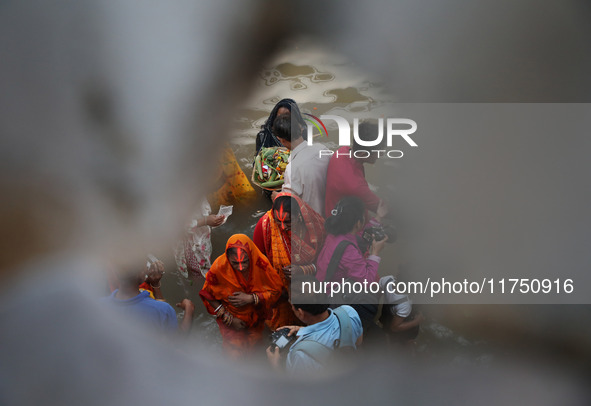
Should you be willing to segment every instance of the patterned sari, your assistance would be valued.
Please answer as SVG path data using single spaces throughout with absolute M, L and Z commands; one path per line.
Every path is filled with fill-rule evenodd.
M 273 266 L 281 276 L 283 281 L 283 293 L 274 310 L 271 319 L 268 323 L 269 327 L 274 330 L 279 327 L 287 325 L 300 325 L 301 321 L 294 315 L 288 300 L 288 293 L 290 289 L 290 280 L 284 276 L 283 268 L 292 264 L 299 265 L 313 264 L 323 244 L 325 235 L 324 226 L 324 218 L 297 196 L 288 192 L 278 193 L 277 198 L 284 196 L 292 197 L 298 204 L 303 220 L 301 236 L 296 232 L 282 230 L 275 220 L 272 208 L 261 218 L 264 247 Z M 292 217 L 292 228 L 295 222 Z
M 240 357 L 249 353 L 261 342 L 265 319 L 269 318 L 283 288 L 281 277 L 255 245 L 250 238 L 242 234 L 236 234 L 229 238 L 226 247 L 226 253 L 217 258 L 206 275 L 206 280 L 203 288 L 199 293 L 209 313 L 215 315 L 215 309 L 210 305 L 209 300 L 218 300 L 235 317 L 245 322 L 246 328 L 241 330 L 237 330 L 222 323 L 221 319 L 216 319 L 222 336 L 224 348 L 228 354 L 234 357 Z M 248 276 L 246 280 L 241 273 L 234 270 L 230 264 L 227 257 L 228 248 L 245 248 L 250 260 Z M 256 293 L 259 298 L 259 302 L 256 306 L 252 303 L 241 307 L 235 307 L 227 300 L 234 292 Z

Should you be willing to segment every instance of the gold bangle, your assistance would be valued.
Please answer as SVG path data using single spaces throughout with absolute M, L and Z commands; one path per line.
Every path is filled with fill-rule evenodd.
M 234 316 L 230 313 L 226 313 L 225 316 L 226 316 L 224 320 L 223 318 L 223 323 L 227 326 L 229 327 L 232 324 Z

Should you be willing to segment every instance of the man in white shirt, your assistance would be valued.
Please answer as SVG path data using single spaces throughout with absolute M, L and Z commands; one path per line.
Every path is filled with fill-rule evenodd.
M 287 191 L 297 195 L 308 204 L 318 213 L 323 213 L 324 207 L 326 184 L 326 176 L 330 156 L 325 155 L 321 156 L 319 152 L 328 148 L 321 144 L 308 145 L 302 136 L 304 129 L 302 129 L 298 123 L 294 123 L 293 138 L 292 133 L 291 115 L 287 114 L 283 114 L 276 118 L 273 125 L 273 133 L 280 141 L 283 145 L 291 151 L 290 158 L 284 174 L 284 180 L 283 191 Z

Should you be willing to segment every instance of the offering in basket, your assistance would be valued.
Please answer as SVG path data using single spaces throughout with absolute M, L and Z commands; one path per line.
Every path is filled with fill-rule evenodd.
M 270 147 L 261 149 L 255 159 L 252 176 L 252 180 L 255 185 L 264 189 L 273 191 L 281 189 L 284 182 L 284 173 L 287 165 L 290 152 L 286 147 Z

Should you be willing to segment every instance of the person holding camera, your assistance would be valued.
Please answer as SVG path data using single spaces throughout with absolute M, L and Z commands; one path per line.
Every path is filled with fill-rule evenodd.
M 315 370 L 319 370 L 327 366 L 334 357 L 335 352 L 355 350 L 362 340 L 363 332 L 361 320 L 356 311 L 350 306 L 344 305 L 334 309 L 330 309 L 328 304 L 318 303 L 319 295 L 309 293 L 307 301 L 304 295 L 300 296 L 295 304 L 293 300 L 292 309 L 296 315 L 306 326 L 288 326 L 280 327 L 274 334 L 274 344 L 266 348 L 267 356 L 273 368 L 280 369 L 282 357 L 281 352 L 287 346 L 276 343 L 292 341 L 295 336 L 295 341 L 290 347 L 286 357 L 285 369 L 291 373 L 303 373 Z M 310 302 L 310 304 L 302 304 L 298 302 Z
M 382 209 L 382 204 L 378 210 L 378 217 L 366 222 L 366 210 L 363 201 L 355 196 L 348 196 L 341 199 L 331 212 L 332 216 L 325 220 L 325 227 L 327 234 L 324 245 L 317 259 L 317 280 L 321 282 L 339 282 L 344 280 L 354 282 L 379 282 L 378 267 L 381 260 L 379 255 L 389 237 L 382 232 L 380 221 L 382 216 L 388 211 Z M 378 298 L 374 298 L 368 291 L 359 294 L 342 297 L 340 302 L 351 304 L 358 313 L 363 323 L 364 331 L 368 331 L 374 324 L 373 320 L 378 310 Z
M 324 245 L 318 257 L 317 264 L 317 272 L 316 276 L 319 281 L 339 281 L 343 278 L 362 282 L 366 280 L 371 283 L 379 280 L 377 270 L 381 259 L 378 255 L 385 245 L 388 237 L 380 232 L 381 240 L 374 237 L 381 226 L 380 221 L 383 213 L 379 208 L 377 217 L 366 222 L 365 215 L 365 206 L 362 200 L 355 196 L 348 196 L 341 199 L 331 212 L 332 216 L 325 220 L 325 227 L 327 234 Z M 344 247 L 336 268 L 332 274 L 328 273 L 330 263 L 336 251 L 338 246 Z M 363 237 L 370 240 L 366 256 L 366 251 L 359 246 L 364 244 L 357 237 Z

